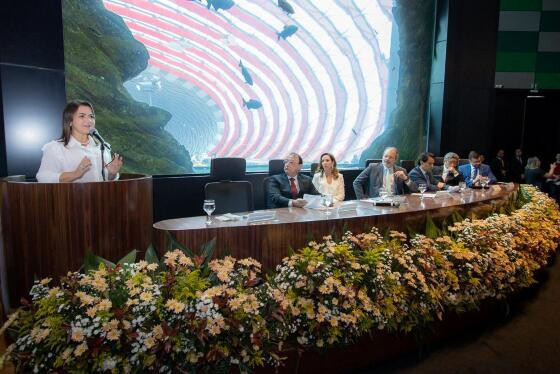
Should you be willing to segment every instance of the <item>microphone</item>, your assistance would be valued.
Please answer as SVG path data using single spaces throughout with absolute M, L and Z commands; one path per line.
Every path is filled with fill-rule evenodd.
M 89 130 L 89 135 L 95 138 L 108 149 L 111 149 L 107 142 L 105 142 L 101 135 L 100 136 L 99 132 L 94 128 Z

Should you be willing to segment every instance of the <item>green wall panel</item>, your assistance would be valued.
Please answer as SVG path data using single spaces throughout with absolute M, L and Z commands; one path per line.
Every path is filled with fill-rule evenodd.
M 560 73 L 536 73 L 535 77 L 535 81 L 538 85 L 538 89 L 560 89 Z
M 538 42 L 539 32 L 515 32 L 499 31 L 498 36 L 497 50 L 500 52 L 535 52 L 538 47 Z
M 560 52 L 538 52 L 536 60 L 536 67 L 535 71 L 543 73 L 560 73 Z
M 513 11 L 517 10 L 521 11 L 534 10 L 542 10 L 542 0 L 502 0 L 500 3 L 500 10 L 505 11 Z
M 540 27 L 540 31 L 547 32 L 560 32 L 560 11 L 542 11 L 541 14 Z
M 496 71 L 505 72 L 530 72 L 535 71 L 536 62 L 537 58 L 535 53 L 497 52 Z

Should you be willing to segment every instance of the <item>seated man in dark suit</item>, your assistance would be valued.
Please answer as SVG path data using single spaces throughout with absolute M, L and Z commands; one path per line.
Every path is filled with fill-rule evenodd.
M 496 178 L 492 172 L 489 166 L 481 163 L 480 156 L 476 151 L 471 151 L 469 154 L 469 164 L 461 165 L 458 170 L 463 174 L 465 181 L 468 187 L 480 186 L 482 177 L 488 177 L 488 184 L 493 184 L 497 182 Z
M 417 166 L 409 172 L 409 176 L 412 181 L 418 186 L 422 184 L 426 185 L 428 191 L 435 191 L 442 190 L 446 185 L 442 182 L 438 182 L 432 174 L 432 170 L 434 166 L 435 159 L 433 154 L 429 152 L 425 152 L 419 155 L 417 162 Z
M 504 157 L 505 153 L 503 149 L 499 149 L 497 153 L 490 166 L 493 173 L 496 177 L 498 181 L 506 181 L 507 177 L 507 166 L 505 162 L 505 158 Z
M 318 194 L 312 182 L 312 178 L 308 176 L 299 173 L 302 165 L 302 159 L 300 155 L 296 153 L 290 153 L 284 161 L 284 172 L 273 176 L 269 177 L 268 184 L 267 206 L 271 208 L 290 207 L 303 207 L 307 202 L 302 198 L 304 194 Z
M 417 185 L 408 177 L 405 169 L 395 165 L 398 158 L 398 150 L 394 147 L 390 147 L 385 149 L 383 154 L 382 163 L 372 163 L 360 173 L 353 182 L 353 186 L 357 199 L 363 199 L 369 197 L 378 197 L 380 188 L 386 189 L 389 193 L 398 195 L 417 191 Z

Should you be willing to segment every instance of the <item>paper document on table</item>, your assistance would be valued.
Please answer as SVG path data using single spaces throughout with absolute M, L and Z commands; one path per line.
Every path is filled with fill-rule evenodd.
M 321 201 L 322 197 L 320 195 L 316 195 L 304 194 L 303 199 L 308 203 L 304 206 L 307 208 L 314 209 L 320 209 L 322 206 Z
M 424 193 L 423 196 L 425 198 L 434 198 L 436 197 L 436 193 Z M 413 196 L 421 196 L 421 193 L 412 193 Z
M 220 221 L 232 221 L 239 220 L 242 218 L 241 216 L 230 213 L 225 214 L 220 216 L 215 216 L 216 219 Z

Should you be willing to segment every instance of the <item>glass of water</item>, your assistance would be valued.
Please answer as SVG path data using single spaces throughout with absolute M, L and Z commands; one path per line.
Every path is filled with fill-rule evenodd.
M 207 219 L 205 223 L 208 225 L 212 224 L 211 223 L 211 216 L 215 209 L 215 200 L 210 199 L 208 200 L 204 200 L 203 208 L 204 210 L 207 214 Z
M 464 181 L 460 181 L 462 182 L 459 182 L 458 187 L 459 185 L 459 190 L 461 193 L 465 191 L 466 187 L 466 183 Z
M 482 188 L 485 189 L 487 187 L 489 180 L 489 178 L 487 177 L 481 177 L 480 180 Z
M 380 200 L 385 200 L 385 199 L 388 195 L 388 190 L 385 188 L 381 187 L 380 189 L 379 187 L 379 197 L 382 199 Z
M 421 194 L 421 199 L 423 199 L 423 195 L 424 193 L 427 189 L 427 185 L 423 183 L 420 183 L 418 186 L 418 188 Z
M 324 194 L 322 195 L 322 199 L 321 201 L 323 206 L 326 208 L 325 213 L 326 215 L 330 215 L 331 213 L 329 209 L 333 204 L 333 195 L 331 194 Z

